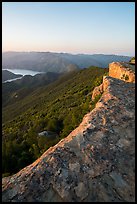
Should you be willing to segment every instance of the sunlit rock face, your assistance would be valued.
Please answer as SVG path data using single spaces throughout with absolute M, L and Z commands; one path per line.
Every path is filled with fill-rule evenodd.
M 49 148 L 42 156 L 33 163 L 12 176 L 10 177 L 3 178 L 2 183 L 2 198 L 3 202 L 7 201 L 16 202 L 93 202 L 135 202 L 135 83 L 128 83 L 125 81 L 111 76 L 103 77 L 103 94 L 93 110 L 84 116 L 82 123 L 64 139 L 63 139 L 53 147 Z
M 92 101 L 94 101 L 97 96 L 103 93 L 103 84 L 101 84 L 101 85 L 94 88 L 92 95 Z
M 109 66 L 109 76 L 116 78 L 118 78 L 127 82 L 131 82 L 135 83 L 135 65 L 132 65 L 128 63 L 124 63 L 114 62 L 112 63 L 110 63 Z

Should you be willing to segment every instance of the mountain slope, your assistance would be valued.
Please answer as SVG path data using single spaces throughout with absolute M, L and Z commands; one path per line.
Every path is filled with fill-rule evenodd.
M 2 70 L 2 82 L 12 79 L 18 78 L 23 76 L 19 74 L 15 74 L 11 72 L 6 70 Z
M 58 79 L 61 75 L 62 74 L 56 73 L 48 72 L 46 73 L 41 74 L 37 74 L 34 76 L 26 75 L 20 79 L 10 82 L 2 84 L 2 106 L 4 107 L 10 104 L 10 105 L 16 101 L 19 100 L 17 101 L 21 100 L 39 87 L 45 86 L 49 84 Z
M 18 98 L 23 94 L 23 90 L 19 90 L 12 93 L 13 99 L 11 97 L 11 104 L 4 106 L 2 111 L 3 133 L 3 173 L 14 173 L 30 163 L 40 156 L 45 150 L 56 143 L 62 138 L 66 137 L 72 130 L 78 126 L 82 119 L 85 114 L 94 107 L 94 103 L 91 102 L 91 93 L 94 87 L 98 85 L 102 82 L 102 78 L 107 70 L 101 68 L 92 67 L 78 71 L 75 71 L 64 75 L 54 82 L 46 86 L 38 87 L 21 100 Z M 51 131 L 57 133 L 60 137 L 56 140 L 48 140 L 48 141 L 44 138 L 38 137 L 38 133 L 46 130 Z M 15 97 L 17 93 L 18 93 L 18 97 Z
M 135 202 L 135 116 L 134 112 L 135 108 L 135 83 L 128 83 L 121 80 L 110 77 L 104 77 L 103 82 L 103 94 L 93 110 L 84 116 L 82 123 L 64 139 L 62 140 L 56 145 L 45 152 L 40 158 L 30 165 L 26 167 L 16 174 L 12 176 L 3 179 L 3 201 L 26 202 Z

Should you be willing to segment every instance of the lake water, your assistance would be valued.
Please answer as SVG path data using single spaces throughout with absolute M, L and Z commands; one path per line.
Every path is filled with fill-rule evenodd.
M 33 76 L 39 73 L 45 73 L 43 72 L 34 71 L 30 70 L 20 69 L 4 69 L 2 70 L 7 70 L 15 74 L 20 74 L 24 76 L 26 75 L 30 75 Z
M 20 74 L 24 76 L 26 75 L 30 75 L 33 76 L 40 73 L 44 73 L 45 72 L 32 71 L 32 70 L 18 69 L 1 69 L 3 70 L 7 70 L 15 74 Z M 19 77 L 17 78 L 16 78 L 4 81 L 5 84 L 5 82 L 9 82 L 19 79 L 21 79 L 23 77 Z

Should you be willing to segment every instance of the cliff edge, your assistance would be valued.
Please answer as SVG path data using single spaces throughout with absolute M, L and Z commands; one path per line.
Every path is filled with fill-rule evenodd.
M 129 82 L 110 76 L 103 77 L 102 90 L 102 95 L 96 106 L 92 111 L 85 115 L 81 124 L 65 138 L 61 140 L 58 144 L 50 148 L 38 159 L 33 163 L 12 176 L 3 178 L 2 181 L 2 198 L 3 202 L 9 201 L 14 202 L 86 202 L 135 202 L 135 83 Z

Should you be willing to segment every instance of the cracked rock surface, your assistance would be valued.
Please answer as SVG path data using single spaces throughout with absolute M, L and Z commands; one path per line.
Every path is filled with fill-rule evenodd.
M 58 144 L 50 148 L 38 159 L 33 163 L 12 176 L 3 178 L 2 181 L 2 198 L 3 202 L 7 201 L 16 202 L 119 202 L 135 202 L 135 84 L 126 82 L 118 79 L 107 76 L 103 78 L 103 92 L 102 96 L 92 111 L 85 115 L 81 124 L 65 138 L 61 140 Z

